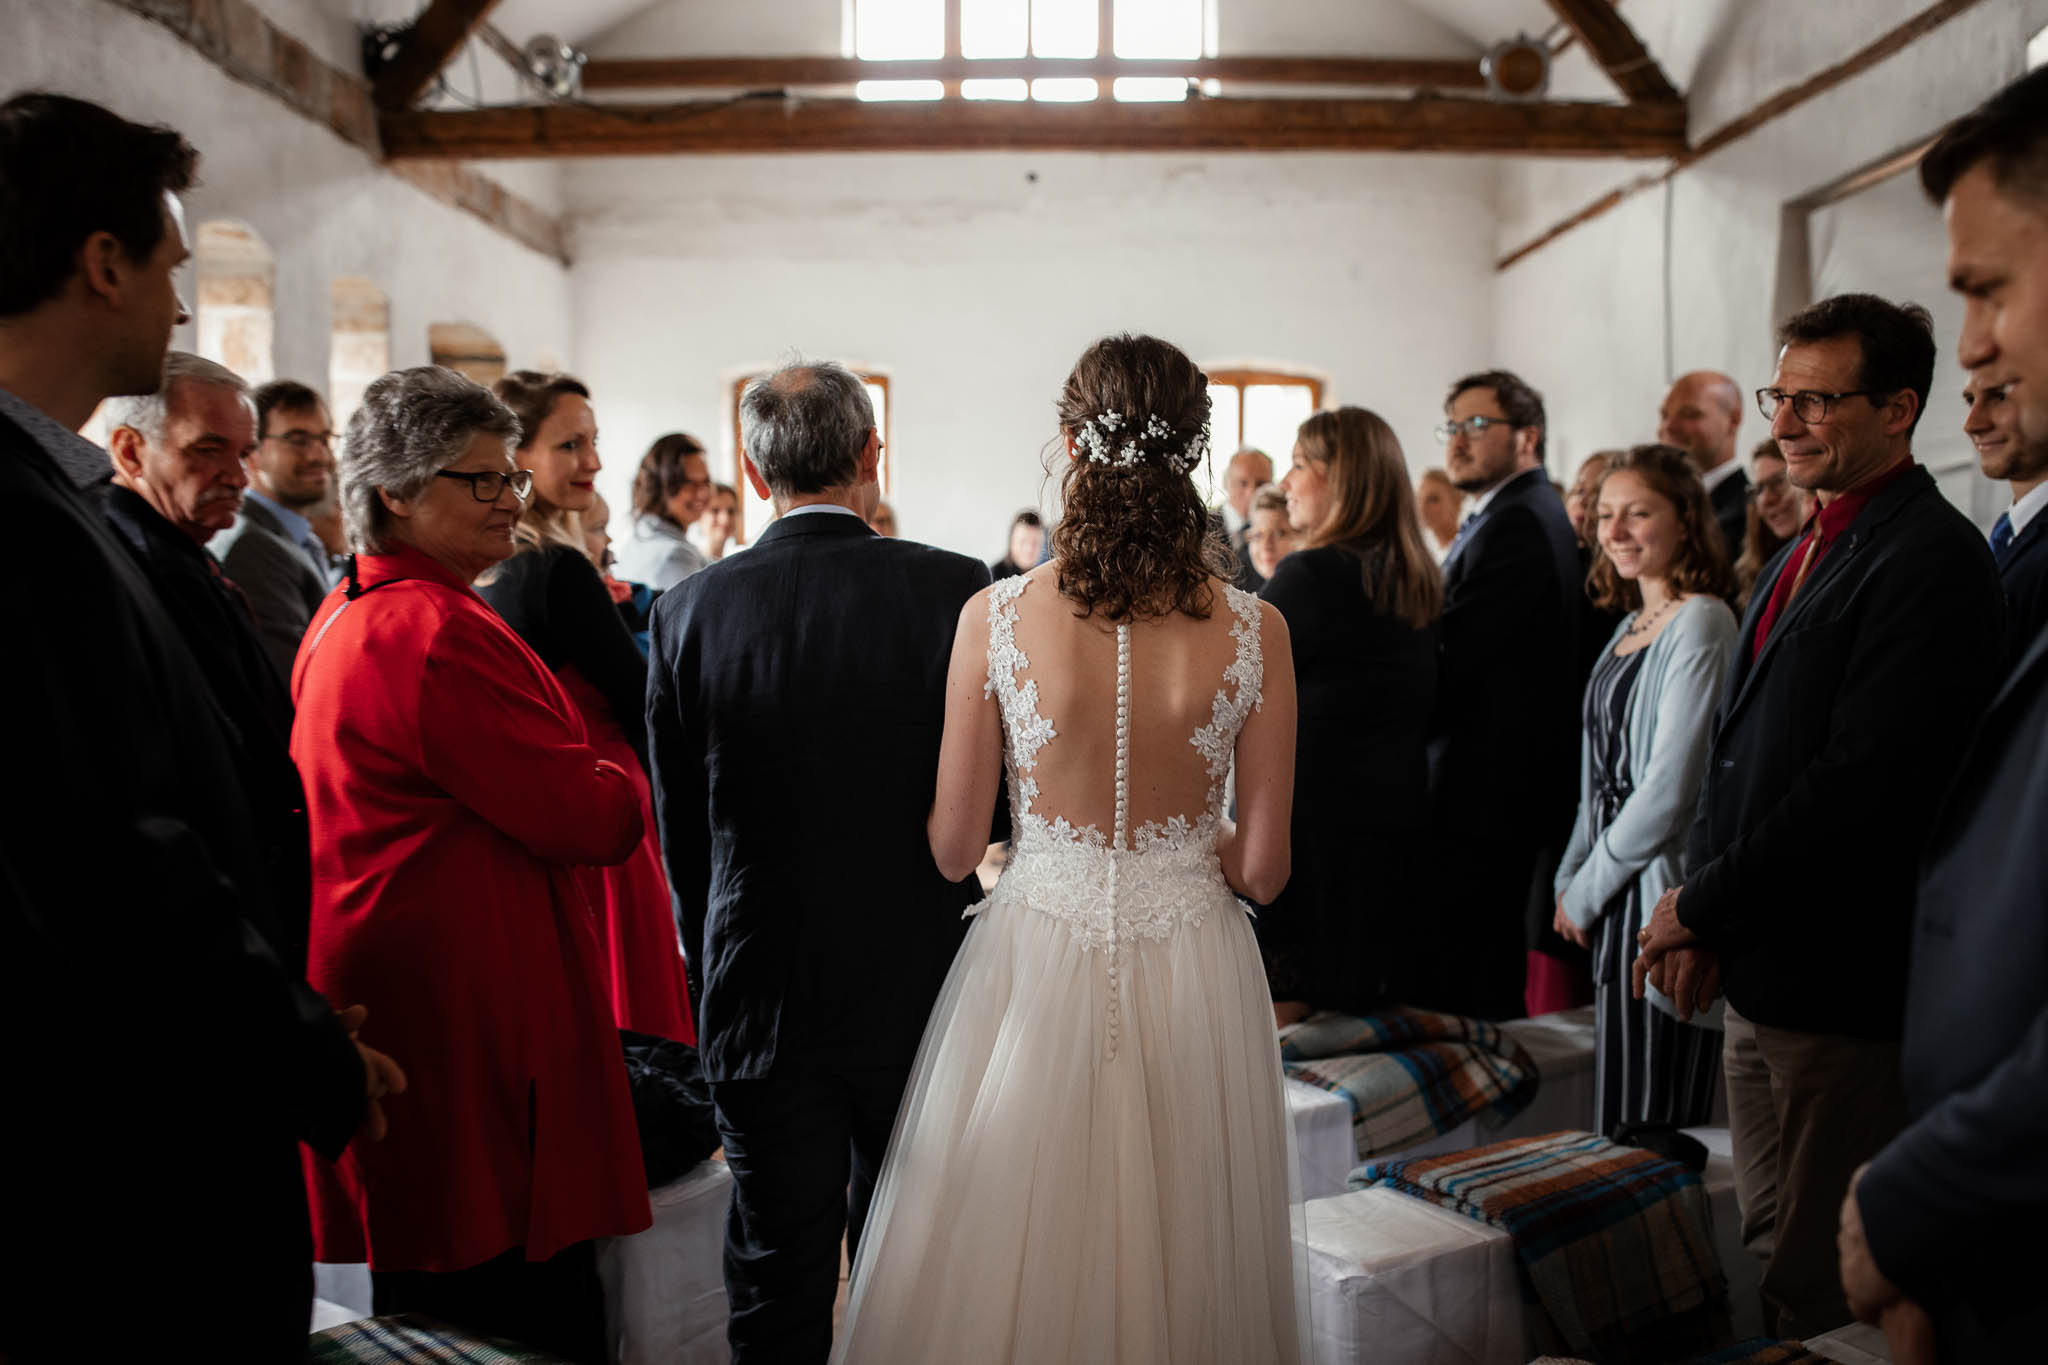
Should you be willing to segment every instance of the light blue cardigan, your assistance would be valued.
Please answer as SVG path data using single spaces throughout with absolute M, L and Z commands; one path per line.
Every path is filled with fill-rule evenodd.
M 1646 652 L 1626 707 L 1631 794 L 1605 829 L 1596 831 L 1592 787 L 1594 761 L 1589 736 L 1582 736 L 1580 802 L 1576 823 L 1554 884 L 1565 915 L 1581 929 L 1590 929 L 1632 878 L 1636 881 L 1645 918 L 1664 891 L 1683 882 L 1682 859 L 1708 757 L 1713 723 L 1736 647 L 1738 628 L 1735 616 L 1720 599 L 1702 593 L 1685 602 Z M 1722 1005 L 1718 1000 L 1709 1015 L 1695 1015 L 1693 1023 L 1720 1028 Z M 1637 616 L 1633 613 L 1618 626 L 1606 649 L 1610 654 Z M 1669 1001 L 1651 989 L 1652 1003 L 1673 1014 Z

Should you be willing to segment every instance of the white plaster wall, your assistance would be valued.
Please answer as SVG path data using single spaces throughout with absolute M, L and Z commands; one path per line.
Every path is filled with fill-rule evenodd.
M 558 264 L 380 170 L 367 155 L 261 92 L 225 79 L 211 63 L 160 27 L 102 0 L 30 0 L 7 6 L 7 40 L 0 44 L 0 92 L 35 86 L 96 100 L 131 118 L 166 122 L 180 129 L 202 152 L 201 185 L 186 198 L 192 225 L 217 216 L 241 220 L 260 233 L 276 259 L 276 372 L 324 386 L 329 370 L 330 284 L 339 275 L 365 276 L 391 299 L 393 365 L 426 364 L 428 325 L 457 320 L 481 326 L 502 341 L 513 364 L 527 364 L 546 352 L 566 362 L 575 357 L 567 272 Z M 176 343 L 189 348 L 195 338 L 189 326 Z
M 1765 385 L 1773 370 L 1774 285 L 1783 205 L 1927 136 L 2023 70 L 2026 39 L 2048 22 L 2048 0 L 1985 0 L 1893 57 L 1837 87 L 1534 253 L 1497 277 L 1499 350 L 1547 395 L 1554 435 L 1553 470 L 1567 470 L 1590 450 L 1653 438 L 1658 403 L 1673 371 L 1725 369 L 1747 389 Z M 1859 0 L 1856 5 L 1770 4 L 1757 0 L 1632 0 L 1624 11 L 1691 103 L 1694 142 L 1773 94 L 1846 57 L 1925 6 L 1918 0 Z M 1498 246 L 1511 251 L 1614 187 L 1663 163 L 1521 163 L 1502 172 Z M 1955 388 L 1953 310 L 1939 308 L 1937 390 Z M 1559 84 L 1587 89 L 1598 81 L 1579 55 L 1560 64 Z M 1966 479 L 1944 482 L 1958 502 L 1979 511 Z M 1768 434 L 1752 411 L 1740 436 L 1746 445 Z M 1939 286 L 1939 261 L 1931 261 L 1921 293 Z M 1667 195 L 1670 307 L 1666 308 Z
M 608 466 L 601 479 L 614 508 L 623 507 L 633 464 L 654 435 L 683 428 L 705 441 L 723 478 L 734 470 L 728 386 L 732 376 L 772 365 L 791 349 L 884 370 L 892 377 L 896 509 L 905 534 L 993 559 L 1014 510 L 1051 501 L 1041 461 L 1058 388 L 1085 345 L 1109 330 L 1149 330 L 1179 344 L 1204 366 L 1262 362 L 1325 376 L 1327 401 L 1370 405 L 1391 420 L 1417 467 L 1437 459 L 1430 432 L 1447 381 L 1492 361 L 1493 166 L 1485 160 L 1304 154 L 1285 156 L 810 156 L 588 162 L 570 171 L 569 197 L 580 205 L 573 293 L 583 375 L 594 386 Z

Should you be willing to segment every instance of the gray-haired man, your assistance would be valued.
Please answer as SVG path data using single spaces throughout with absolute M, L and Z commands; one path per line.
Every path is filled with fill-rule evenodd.
M 657 815 L 687 954 L 703 1061 L 735 1186 L 724 1255 L 735 1363 L 823 1361 L 829 1351 L 842 1236 L 854 1251 L 918 1040 L 963 932 L 959 913 L 979 896 L 974 878 L 949 883 L 933 864 L 924 827 L 934 794 L 948 664 L 959 611 L 990 579 L 980 562 L 924 545 L 876 536 L 860 516 L 880 455 L 872 408 L 860 379 L 836 364 L 793 365 L 751 385 L 740 404 L 744 453 L 769 488 L 779 516 L 744 555 L 725 558 L 667 591 L 653 609 L 647 719 Z

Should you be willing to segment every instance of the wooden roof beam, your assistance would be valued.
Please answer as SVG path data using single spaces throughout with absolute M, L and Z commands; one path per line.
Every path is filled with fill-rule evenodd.
M 408 111 L 383 117 L 382 143 L 388 159 L 478 159 L 624 155 L 886 151 L 1238 151 L 1312 150 L 1399 151 L 1670 158 L 1686 148 L 1683 105 L 1557 102 L 1503 103 L 1474 99 L 1425 97 L 1406 99 L 1206 99 L 1175 103 L 952 101 L 887 102 L 779 99 L 710 100 L 662 105 L 535 105 L 459 111 Z
M 433 0 L 402 36 L 397 54 L 377 73 L 372 83 L 373 98 L 380 110 L 395 111 L 410 108 L 429 88 L 441 71 L 477 31 L 500 0 Z
M 1551 8 L 1583 44 L 1630 102 L 1651 103 L 1677 103 L 1683 100 L 1627 21 L 1618 13 L 1612 0 L 1546 0 Z
M 1092 58 L 951 59 L 874 61 L 834 57 L 740 57 L 593 59 L 584 68 L 585 91 L 713 87 L 755 89 L 850 85 L 863 80 L 934 80 L 1044 78 L 1188 77 L 1223 81 L 1462 90 L 1485 88 L 1478 62 L 1462 59 L 1290 56 L 1243 56 L 1181 60 Z

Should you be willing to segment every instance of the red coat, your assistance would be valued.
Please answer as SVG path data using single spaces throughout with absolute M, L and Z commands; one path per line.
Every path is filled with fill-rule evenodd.
M 409 1075 L 408 1093 L 385 1100 L 389 1137 L 355 1143 L 337 1164 L 306 1154 L 318 1259 L 391 1270 L 456 1271 L 520 1246 L 536 1261 L 592 1236 L 637 1233 L 652 1222 L 634 1120 L 580 865 L 617 863 L 633 853 L 644 835 L 640 798 L 632 778 L 589 748 L 577 709 L 545 666 L 478 596 L 429 556 L 407 548 L 358 561 L 363 595 L 331 594 L 311 622 L 294 669 L 293 755 L 306 786 L 314 878 L 307 979 L 338 1006 L 367 1005 L 363 1041 L 392 1055 Z
M 657 841 L 650 784 L 640 760 L 619 725 L 605 696 L 574 668 L 566 666 L 555 676 L 579 709 L 593 750 L 625 771 L 634 782 L 647 832 L 631 856 L 616 865 L 581 869 L 588 896 L 596 912 L 595 925 L 614 1017 L 617 1027 L 693 1045 L 697 1042 L 689 1008 L 686 972 L 672 900 Z

